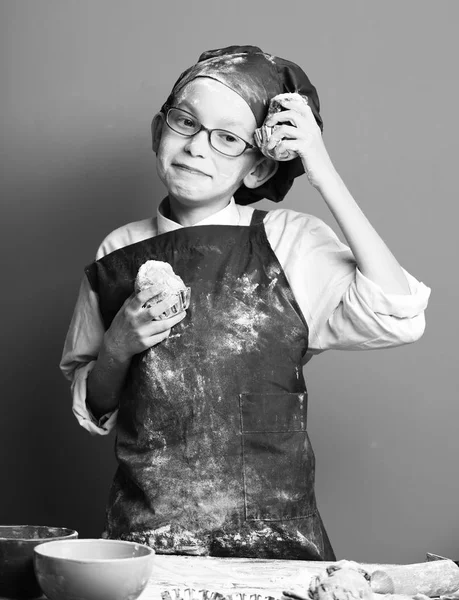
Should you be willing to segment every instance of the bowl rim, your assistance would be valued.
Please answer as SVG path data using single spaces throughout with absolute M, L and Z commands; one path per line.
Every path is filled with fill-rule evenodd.
M 43 540 L 46 541 L 58 541 L 72 539 L 78 536 L 78 531 L 71 528 L 66 527 L 43 525 L 17 524 L 0 524 L 0 542 L 39 542 Z M 2 530 L 8 528 L 13 529 L 15 528 L 20 529 L 31 528 L 57 530 L 68 532 L 56 537 L 42 537 L 38 538 L 22 537 L 6 537 L 2 536 Z
M 107 563 L 123 563 L 129 560 L 147 559 L 155 555 L 155 550 L 149 546 L 136 542 L 124 540 L 116 540 L 101 538 L 86 538 L 70 539 L 53 540 L 37 545 L 34 549 L 34 554 L 46 558 L 50 558 L 54 560 L 61 560 L 74 563 L 94 563 L 98 564 Z M 90 558 L 54 556 L 46 553 L 46 549 L 50 546 L 63 543 L 81 544 L 89 542 L 108 543 L 140 547 L 148 550 L 147 554 L 140 556 L 132 556 L 121 558 Z

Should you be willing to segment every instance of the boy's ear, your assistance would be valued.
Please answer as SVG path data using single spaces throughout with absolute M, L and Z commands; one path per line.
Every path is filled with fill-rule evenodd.
M 165 123 L 163 114 L 159 112 L 154 117 L 151 124 L 152 144 L 152 148 L 156 155 L 158 150 L 164 124 Z
M 277 172 L 278 166 L 278 162 L 274 161 L 273 159 L 262 156 L 255 164 L 249 173 L 244 177 L 243 182 L 246 187 L 252 189 L 259 187 L 272 177 Z

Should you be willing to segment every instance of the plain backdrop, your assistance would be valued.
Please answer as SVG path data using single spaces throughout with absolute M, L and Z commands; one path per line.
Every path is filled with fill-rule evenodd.
M 92 437 L 78 425 L 72 414 L 69 387 L 57 367 L 84 266 L 91 261 L 101 239 L 116 226 L 153 215 L 165 192 L 155 173 L 149 124 L 180 73 L 196 60 L 203 50 L 234 44 L 251 44 L 300 64 L 319 90 L 325 127 L 324 139 L 337 168 L 360 205 L 404 267 L 432 288 L 425 335 L 415 344 L 395 349 L 365 352 L 328 352 L 313 360 L 306 368 L 310 395 L 310 434 L 317 458 L 317 496 L 322 515 L 338 557 L 370 562 L 423 562 L 426 550 L 459 559 L 459 448 L 457 276 L 458 78 L 457 74 L 459 2 L 443 0 L 362 0 L 301 2 L 196 0 L 159 2 L 152 0 L 2 0 L 0 4 L 0 76 L 1 278 L 0 523 L 29 523 L 75 527 L 82 537 L 98 537 L 103 527 L 105 502 L 115 466 L 113 455 L 114 437 Z M 320 197 L 304 178 L 297 181 L 282 206 L 320 216 L 339 233 Z M 268 201 L 258 206 L 275 208 Z

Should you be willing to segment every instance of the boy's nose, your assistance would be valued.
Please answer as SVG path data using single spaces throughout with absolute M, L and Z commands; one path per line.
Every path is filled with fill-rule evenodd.
M 210 145 L 209 138 L 207 131 L 201 130 L 192 137 L 188 138 L 185 148 L 188 152 L 194 156 L 206 156 L 211 149 Z

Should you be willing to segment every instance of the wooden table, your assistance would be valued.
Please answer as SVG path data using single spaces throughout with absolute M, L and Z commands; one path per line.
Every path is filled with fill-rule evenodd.
M 305 591 L 312 577 L 323 572 L 330 563 L 295 560 L 274 560 L 231 558 L 199 557 L 164 555 L 155 555 L 152 575 L 148 585 L 138 600 L 160 600 L 162 591 L 169 590 L 175 599 L 173 590 L 178 588 L 182 590 L 186 588 L 215 591 L 225 594 L 243 593 L 280 598 L 284 590 L 295 589 Z M 365 565 L 364 567 L 370 572 L 381 565 Z

